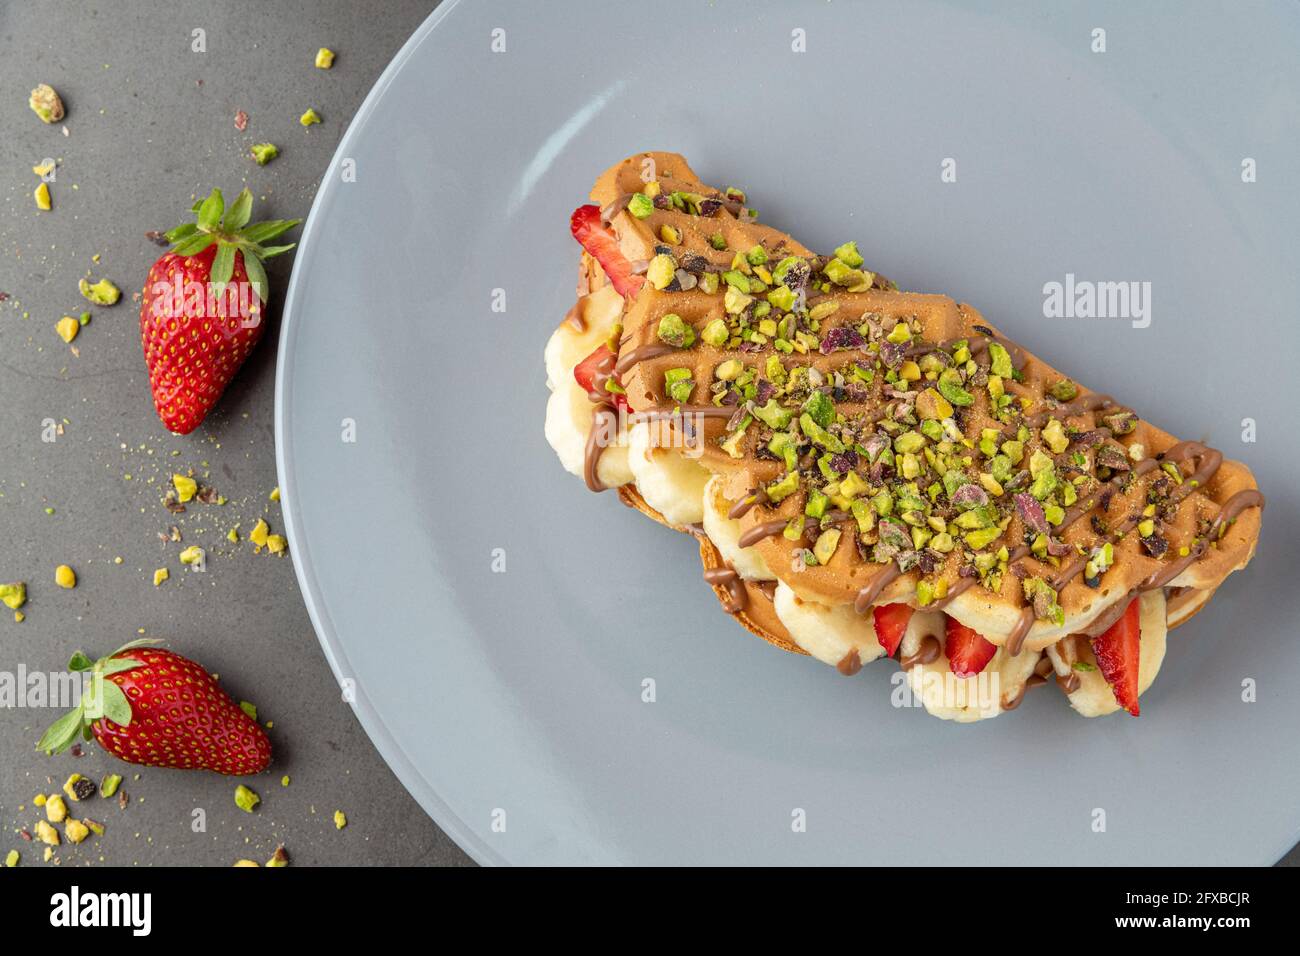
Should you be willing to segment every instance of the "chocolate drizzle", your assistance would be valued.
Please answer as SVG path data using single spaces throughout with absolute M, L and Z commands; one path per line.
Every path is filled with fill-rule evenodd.
M 729 600 L 724 609 L 729 613 L 734 614 L 744 611 L 748 605 L 748 593 L 744 582 L 736 571 L 729 567 L 723 566 L 716 568 L 706 569 L 703 573 L 704 580 L 712 586 L 722 587 L 727 591 Z
M 907 671 L 918 665 L 927 665 L 937 660 L 942 649 L 942 645 L 938 638 L 933 635 L 925 635 L 916 653 L 902 658 L 899 663 L 903 670 Z
M 777 519 L 760 523 L 751 527 L 742 533 L 737 541 L 740 548 L 750 547 L 760 541 L 783 532 L 788 522 L 784 519 Z

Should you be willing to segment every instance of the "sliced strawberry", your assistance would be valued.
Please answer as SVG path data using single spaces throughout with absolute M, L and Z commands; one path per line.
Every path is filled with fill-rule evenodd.
M 621 392 L 611 392 L 605 386 L 605 382 L 611 379 L 617 383 L 613 373 L 616 357 L 608 345 L 602 344 L 574 368 L 574 376 L 579 385 L 591 395 L 613 403 L 616 409 L 630 409 L 625 394 Z
M 963 625 L 950 616 L 946 616 L 946 637 L 945 652 L 948 658 L 951 672 L 959 677 L 972 677 L 982 672 L 996 652 L 997 648 L 972 629 Z
M 578 207 L 571 216 L 571 231 L 574 237 L 590 255 L 597 260 L 617 292 L 626 297 L 635 295 L 643 283 L 643 277 L 632 273 L 631 265 L 622 252 L 613 231 L 601 222 L 600 207 L 589 204 Z
M 900 603 L 875 606 L 873 610 L 874 626 L 878 642 L 885 650 L 886 656 L 892 656 L 897 650 L 913 612 L 910 606 Z
M 1091 645 L 1100 671 L 1111 687 L 1120 706 L 1134 716 L 1140 716 L 1139 702 L 1140 618 L 1139 598 L 1134 598 L 1126 609 L 1122 617 L 1100 636 L 1091 639 Z

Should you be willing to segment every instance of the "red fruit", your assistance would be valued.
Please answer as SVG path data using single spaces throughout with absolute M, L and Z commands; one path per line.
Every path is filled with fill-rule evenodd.
M 618 409 L 630 409 L 624 392 L 611 392 L 604 387 L 605 380 L 612 379 L 617 383 L 613 375 L 616 357 L 608 345 L 602 344 L 574 368 L 574 376 L 579 385 L 590 394 L 602 396 Z
M 614 234 L 601 220 L 599 206 L 589 204 L 578 207 L 571 216 L 571 231 L 574 237 L 592 257 L 597 260 L 617 292 L 626 297 L 635 295 L 643 283 L 644 277 L 632 274 L 631 265 L 622 252 Z
M 946 616 L 946 635 L 945 652 L 948 658 L 951 672 L 959 677 L 972 677 L 982 672 L 996 652 L 997 648 L 972 629 L 961 624 L 950 616 Z
M 898 603 L 873 607 L 873 617 L 877 640 L 885 650 L 886 656 L 892 656 L 897 650 L 913 612 L 912 608 L 905 604 Z
M 175 245 L 151 266 L 143 292 L 140 317 L 142 343 L 156 409 L 167 429 L 184 435 L 199 425 L 264 333 L 268 283 L 262 260 L 292 249 L 294 244 L 279 246 L 262 245 L 298 224 L 301 220 L 277 220 L 248 225 L 252 203 L 252 193 L 245 188 L 227 210 L 219 189 L 195 207 L 197 222 L 183 225 L 165 234 Z
M 1139 716 L 1140 612 L 1139 599 L 1135 597 L 1126 609 L 1122 617 L 1100 636 L 1092 638 L 1090 642 L 1100 671 L 1111 687 L 1120 706 L 1134 716 Z
M 68 665 L 74 671 L 89 671 L 103 681 L 93 680 L 80 706 L 51 725 L 36 747 L 51 754 L 63 751 L 78 738 L 94 736 L 104 749 L 127 762 L 157 767 L 204 769 L 231 775 L 254 775 L 267 767 L 271 754 L 270 742 L 259 725 L 233 701 L 203 667 L 179 654 L 149 646 L 157 642 L 141 639 L 93 663 L 79 651 Z M 92 688 L 102 686 L 102 699 Z

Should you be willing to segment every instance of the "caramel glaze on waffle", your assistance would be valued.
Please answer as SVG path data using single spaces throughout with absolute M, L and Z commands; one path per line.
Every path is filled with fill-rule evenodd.
M 835 257 L 816 257 L 784 233 L 752 223 L 742 206 L 702 186 L 679 156 L 646 153 L 608 171 L 594 190 L 632 262 L 667 256 L 677 268 L 667 289 L 647 282 L 627 304 L 611 373 L 621 382 L 637 418 L 661 420 L 661 445 L 703 438 L 702 466 L 727 478 L 744 546 L 755 547 L 775 574 L 805 597 L 833 606 L 853 603 L 861 613 L 882 602 L 943 609 L 1011 653 L 1045 647 L 1072 633 L 1101 633 L 1135 593 L 1154 588 L 1212 589 L 1253 555 L 1263 501 L 1248 468 L 1197 442 L 1180 441 L 1147 423 L 1110 397 L 1084 389 L 1003 336 L 972 308 L 943 296 L 902 293 L 863 269 L 853 247 Z M 646 157 L 655 160 L 661 191 L 697 193 L 720 200 L 705 216 L 661 204 L 645 219 L 627 212 Z M 734 614 L 744 611 L 746 590 L 715 552 L 704 555 L 708 579 Z M 672 315 L 694 332 L 686 348 L 661 340 L 664 317 Z M 699 280 L 707 273 L 730 273 L 712 292 Z M 721 232 L 725 250 L 709 243 Z

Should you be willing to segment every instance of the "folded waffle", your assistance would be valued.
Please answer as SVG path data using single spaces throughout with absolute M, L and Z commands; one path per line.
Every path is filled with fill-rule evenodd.
M 853 243 L 818 257 L 788 235 L 754 222 L 741 193 L 705 188 L 679 155 L 648 152 L 606 171 L 573 224 L 584 251 L 579 302 L 548 345 L 548 436 L 567 467 L 661 522 L 697 535 L 707 582 L 741 625 L 779 647 L 812 655 L 850 674 L 874 658 L 898 655 L 918 696 L 932 713 L 965 721 L 1015 708 L 1027 687 L 1054 677 L 1080 713 L 1136 712 L 1163 656 L 1165 631 L 1196 614 L 1228 574 L 1249 562 L 1259 533 L 1262 499 L 1248 468 L 1199 443 L 1179 441 L 1107 395 L 1088 390 L 1015 345 L 971 307 L 943 296 L 904 293 L 866 269 Z M 991 706 L 959 706 L 926 689 L 940 676 L 998 678 Z

